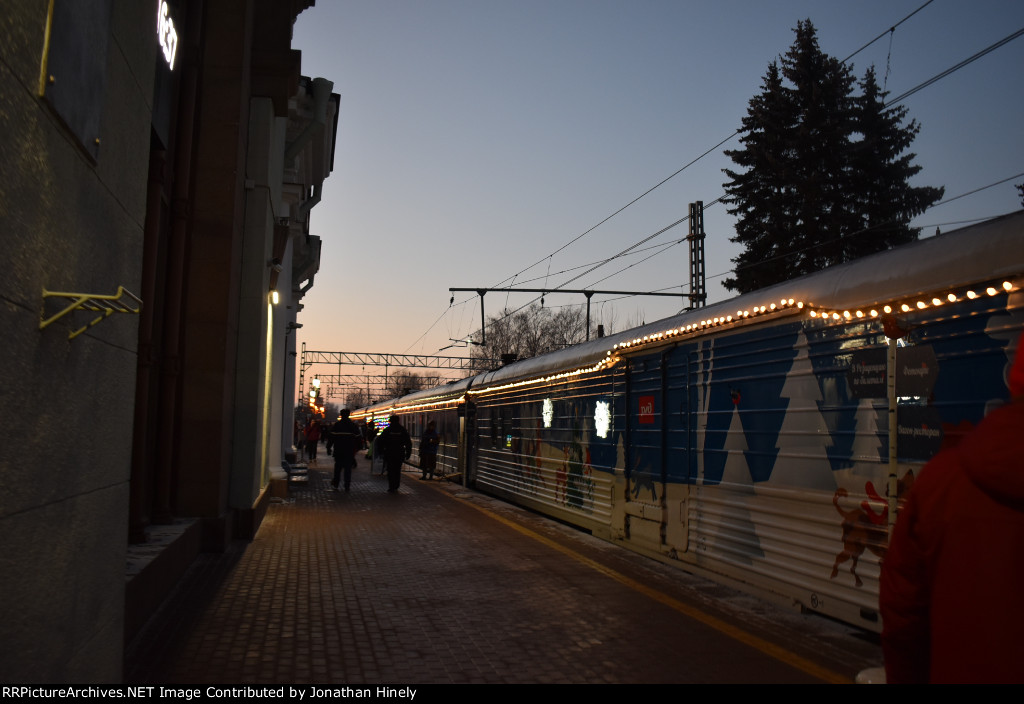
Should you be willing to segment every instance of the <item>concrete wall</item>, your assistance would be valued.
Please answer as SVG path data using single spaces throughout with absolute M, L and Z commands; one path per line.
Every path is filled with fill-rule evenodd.
M 269 480 L 267 471 L 270 429 L 270 393 L 273 368 L 271 335 L 280 324 L 278 307 L 268 302 L 274 229 L 279 204 L 280 167 L 274 175 L 271 154 L 283 152 L 283 120 L 275 119 L 272 101 L 268 98 L 254 98 L 251 103 L 246 179 L 246 204 L 239 302 L 239 340 L 237 354 L 234 447 L 230 504 L 236 510 L 249 510 Z
M 99 135 L 83 137 L 74 115 L 38 95 L 48 0 L 0 0 L 0 329 L 4 339 L 0 364 L 0 682 L 117 682 L 121 676 L 125 625 L 126 573 L 136 373 L 152 362 L 157 370 L 142 389 L 135 478 L 137 540 L 144 540 L 148 519 L 198 518 L 187 545 L 218 549 L 235 537 L 253 537 L 266 506 L 269 471 L 280 464 L 285 367 L 295 359 L 282 356 L 287 326 L 299 307 L 292 293 L 291 253 L 282 183 L 290 98 L 299 91 L 299 54 L 290 50 L 290 20 L 309 3 L 268 0 L 211 0 L 178 4 L 182 46 L 175 73 L 182 85 L 199 86 L 193 103 L 161 91 L 156 123 L 181 128 L 157 130 L 167 149 L 166 169 L 148 190 L 155 71 L 170 81 L 156 42 L 154 3 L 130 0 L 86 0 L 57 4 L 64 11 L 86 13 L 91 24 L 64 23 L 80 41 L 71 43 L 96 60 L 102 88 L 83 90 L 74 71 L 57 76 L 55 86 L 78 88 L 68 106 L 96 108 Z M 39 330 L 43 290 L 112 295 L 120 285 L 140 295 L 148 199 L 154 266 L 152 356 L 139 367 L 139 315 L 115 314 L 71 341 L 68 333 L 97 315 L 77 313 Z M 143 577 L 132 587 L 129 630 L 134 633 L 157 598 L 149 591 L 156 580 Z M 268 305 L 271 254 L 276 244 L 283 251 L 282 302 L 277 310 Z M 181 310 L 181 338 L 169 321 Z M 166 291 L 181 282 L 183 302 Z M 169 572 L 160 572 L 162 586 L 174 583 Z M 290 226 L 304 238 L 302 222 Z M 298 194 L 313 184 L 303 179 Z
M 204 18 L 203 73 L 198 99 L 190 228 L 190 244 L 186 275 L 188 283 L 184 308 L 180 434 L 176 490 L 178 514 L 231 520 L 227 513 L 234 421 L 235 381 L 239 318 L 238 314 L 243 233 L 245 154 L 247 145 L 250 71 L 252 8 L 247 0 L 225 0 L 206 6 Z M 230 532 L 211 536 L 212 546 L 229 538 Z
M 130 443 L 136 360 L 137 316 L 116 314 L 72 341 L 68 332 L 96 315 L 75 314 L 39 331 L 42 290 L 111 294 L 121 285 L 138 293 L 150 135 L 152 82 L 157 50 L 149 29 L 154 25 L 151 3 L 114 2 L 111 16 L 104 91 L 101 96 L 100 145 L 95 163 L 58 116 L 36 95 L 48 2 L 0 2 L 0 266 L 0 325 L 5 341 L 0 364 L 0 530 L 0 681 L 97 682 L 119 680 L 121 668 Z M 60 307 L 54 303 L 46 305 L 47 314 Z

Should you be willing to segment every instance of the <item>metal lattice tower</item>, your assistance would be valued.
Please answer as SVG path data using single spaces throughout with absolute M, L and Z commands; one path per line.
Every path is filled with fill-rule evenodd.
M 689 215 L 690 231 L 687 237 L 689 243 L 690 263 L 690 309 L 702 307 L 706 304 L 706 287 L 705 254 L 704 246 L 705 236 L 703 214 L 703 201 L 698 201 L 689 205 Z

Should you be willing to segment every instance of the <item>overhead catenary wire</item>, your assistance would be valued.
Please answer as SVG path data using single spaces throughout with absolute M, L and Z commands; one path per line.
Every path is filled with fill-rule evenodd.
M 855 56 L 863 51 L 888 34 L 890 36 L 894 33 L 895 29 L 915 15 L 933 2 L 933 0 L 927 0 L 927 1 L 898 22 L 855 51 L 843 60 L 842 63 L 846 63 Z
M 738 129 L 664 179 L 642 193 L 597 223 L 558 248 L 512 276 L 504 279 L 495 286 L 500 286 L 522 274 L 546 260 L 550 263 L 551 258 L 564 250 L 671 180 L 736 137 L 742 130 Z M 844 59 L 844 64 L 883 37 L 894 32 L 896 28 L 908 20 L 933 2 L 933 0 L 928 0 L 912 12 Z M 689 218 L 685 217 L 640 242 L 642 244 Z M 633 248 L 628 248 L 621 253 L 609 258 L 598 265 L 600 267 Z M 592 269 L 562 284 L 564 286 L 589 273 Z M 509 314 L 516 313 L 540 298 L 530 301 Z M 721 201 L 721 196 L 704 207 L 709 207 Z
M 495 286 L 500 286 L 531 269 L 546 260 L 550 259 L 624 211 L 686 170 L 736 137 L 742 131 L 738 129 L 696 157 L 673 173 L 645 191 L 594 225 L 570 240 L 549 254 L 513 275 L 504 279 Z M 844 64 L 886 35 L 892 33 L 898 27 L 932 3 L 935 0 L 927 0 L 922 5 L 860 48 L 855 51 L 842 61 Z
M 549 264 L 548 270 L 550 274 L 550 263 L 552 258 L 569 247 L 673 179 L 680 174 L 736 137 L 742 131 L 738 129 L 659 182 L 589 228 L 547 255 L 495 285 L 497 287 L 514 280 L 519 276 L 546 260 Z M 927 0 L 922 5 L 844 59 L 844 64 L 887 34 L 891 34 L 894 30 L 933 2 L 933 0 Z M 435 321 L 413 344 L 424 338 L 439 321 Z M 684 218 L 666 229 L 670 229 L 688 218 Z M 460 301 L 460 305 L 473 299 L 471 297 Z M 718 198 L 707 207 L 722 200 Z M 573 279 L 563 285 L 570 283 L 577 279 Z M 613 257 L 604 262 L 612 261 Z M 525 305 L 530 305 L 533 300 Z
M 774 261 L 810 250 L 845 238 L 861 234 L 871 228 L 865 228 L 854 232 L 842 234 L 836 237 L 819 242 L 812 246 L 801 249 L 789 251 L 763 261 Z M 979 188 L 941 201 L 933 205 L 929 210 L 959 199 L 1022 177 L 1024 171 Z M 556 287 L 552 287 L 551 292 L 555 292 L 607 263 L 619 255 L 614 255 L 589 268 L 585 273 L 572 278 Z M 663 228 L 623 251 L 628 251 L 675 227 L 689 218 L 687 216 Z M 540 297 L 536 297 L 513 311 L 506 312 L 503 318 L 513 315 L 535 302 Z M 709 280 L 736 273 L 736 268 L 723 272 L 708 276 Z M 591 287 L 623 271 L 622 270 L 599 280 L 591 285 Z M 707 208 L 722 201 L 723 196 L 708 204 Z M 666 243 L 668 247 L 675 246 L 679 242 Z M 644 261 L 659 253 L 647 257 Z M 627 268 L 642 262 L 637 262 Z
M 634 298 L 639 294 L 625 294 L 593 301 L 595 305 L 603 305 L 607 303 Z M 678 288 L 685 288 L 685 284 L 675 284 L 668 286 L 652 290 L 645 293 L 663 293 Z M 586 302 L 580 303 L 567 303 L 548 307 L 552 309 L 558 309 L 584 307 Z M 681 292 L 680 295 L 686 295 Z
M 527 267 L 504 279 L 499 285 L 515 279 L 532 268 L 547 260 L 549 264 L 549 271 L 545 276 L 550 275 L 550 262 L 555 255 L 561 252 L 671 180 L 740 134 L 742 130 L 737 130 L 701 154 L 594 225 Z M 885 106 L 888 107 L 925 88 L 1024 34 L 1024 28 L 954 66 L 887 102 Z M 688 219 L 684 217 L 634 244 L 607 258 L 596 263 L 585 271 L 558 285 L 551 288 L 553 292 L 574 282 L 616 259 L 629 253 L 634 249 L 669 230 Z M 845 63 L 886 35 L 891 35 L 894 30 L 926 7 L 931 4 L 932 0 L 928 0 L 919 7 L 844 59 Z M 513 314 L 537 301 L 537 297 L 508 314 Z M 639 263 L 638 262 L 599 280 L 603 281 Z M 709 207 L 725 198 L 722 196 L 705 206 Z M 572 271 L 583 267 L 582 265 L 565 270 Z M 459 303 L 470 302 L 472 296 Z M 724 276 L 726 272 L 708 278 Z M 428 330 L 417 341 L 425 336 Z
M 589 268 L 584 272 L 552 288 L 552 293 L 570 284 L 641 245 L 668 231 L 689 219 L 687 215 L 612 256 L 600 261 Z M 929 209 L 934 208 L 981 191 L 1021 177 L 1024 173 L 1020 173 L 1000 180 L 996 182 L 942 201 L 933 205 Z M 758 264 L 783 258 L 847 237 L 866 231 L 866 229 L 846 234 L 818 243 L 812 247 L 801 250 L 793 250 L 776 256 Z M 1023 29 L 973 56 L 971 60 L 978 58 L 1003 45 L 1011 39 L 1024 33 Z M 513 311 L 507 312 L 504 318 L 514 314 L 534 303 L 540 297 L 536 297 Z M 641 262 L 638 262 L 599 280 L 594 284 L 602 282 Z M 938 77 L 921 84 L 917 89 L 913 89 L 906 94 L 910 94 L 935 82 Z M 707 277 L 711 279 L 718 278 L 736 272 L 736 268 L 729 271 Z M 723 195 L 710 202 L 705 208 L 710 207 L 722 201 L 725 196 Z M 938 76 L 943 77 L 950 74 L 953 70 L 947 70 Z M 955 68 L 962 67 L 971 61 L 959 63 Z M 652 255 L 643 261 L 651 258 L 656 255 Z
M 1023 172 L 1007 177 L 996 182 L 981 187 L 941 201 L 933 205 L 932 208 L 947 204 L 951 202 L 982 191 L 1008 182 L 1024 176 L 1024 172 Z
M 563 288 L 576 281 L 613 260 L 628 253 L 641 245 L 670 230 L 689 219 L 689 214 L 664 227 L 640 241 L 614 255 L 605 259 L 589 268 L 584 272 L 552 288 L 550 292 L 554 293 Z M 499 320 L 503 320 L 515 314 L 540 300 L 541 296 L 536 296 L 519 307 L 511 311 L 507 311 Z M 712 205 L 721 201 L 721 197 L 714 201 L 708 205 Z
M 889 107 L 901 101 L 907 97 L 921 90 L 950 75 L 960 69 L 979 59 L 998 48 L 1023 35 L 1024 35 L 1024 28 L 1023 28 L 992 44 L 963 61 L 910 89 L 894 99 L 887 102 L 884 107 Z M 966 196 L 1019 177 L 1019 176 L 1012 176 L 996 183 L 988 185 L 956 197 L 961 198 Z M 640 241 L 641 244 L 646 242 L 667 230 L 677 225 L 688 218 L 682 218 L 666 228 L 664 228 L 653 235 Z M 704 207 L 709 207 L 721 201 L 725 197 L 724 194 Z M 949 202 L 954 199 L 947 199 L 931 206 L 935 207 Z M 601 266 L 620 255 L 615 255 L 601 264 L 594 268 Z M 579 276 L 585 275 L 595 269 L 591 269 Z M 576 277 L 565 284 L 570 283 L 580 277 Z M 871 44 L 870 43 L 854 54 L 854 55 Z M 797 252 L 791 252 L 786 255 L 779 256 L 788 256 Z M 632 248 L 628 248 L 622 252 L 627 252 Z M 910 14 L 905 20 L 917 12 Z M 600 281 L 603 281 L 611 277 L 606 277 Z M 922 8 L 929 3 L 925 3 L 919 10 Z M 722 276 L 726 274 L 719 274 L 718 276 Z
M 923 82 L 894 98 L 886 103 L 884 107 L 888 107 L 901 102 L 912 95 L 968 65 L 990 53 L 996 49 L 1024 35 L 1024 27 L 994 43 L 950 68 Z
M 699 155 L 673 173 L 645 191 L 626 204 L 562 246 L 519 272 L 511 277 L 507 277 L 498 284 L 499 286 L 534 267 L 564 250 L 642 199 L 698 162 L 734 138 L 741 130 L 737 130 Z
M 472 301 L 474 297 L 470 296 L 457 302 L 453 301 L 424 333 L 405 350 L 406 351 L 413 346 L 429 333 L 444 316 L 453 308 L 461 308 L 463 312 L 460 315 L 460 319 L 456 329 L 461 331 L 464 321 L 464 305 Z M 665 250 L 678 244 L 685 241 L 685 238 L 680 240 L 666 243 L 662 243 L 630 252 L 630 254 L 638 254 L 652 250 L 659 250 L 652 255 L 635 264 L 638 264 L 660 254 Z M 557 276 L 605 262 L 608 260 L 604 259 L 582 264 L 555 272 L 551 275 Z M 524 285 L 536 282 L 548 278 L 548 273 L 543 276 L 537 276 L 530 279 L 524 279 L 520 283 Z M 449 330 L 449 338 L 458 338 L 458 335 L 453 336 L 450 328 Z M 557 294 L 557 289 L 553 287 L 550 291 Z M 658 290 L 666 290 L 674 287 L 670 286 L 665 289 Z M 610 300 L 620 300 L 618 298 Z M 522 309 L 518 308 L 515 312 Z
M 582 273 L 575 276 L 556 287 L 552 287 L 552 291 L 556 291 L 576 281 L 599 268 L 614 260 L 631 252 L 640 246 L 676 227 L 689 219 L 689 215 L 687 215 L 660 229 L 641 240 L 611 256 L 606 258 L 595 264 Z M 723 195 L 706 205 L 705 209 L 721 202 L 724 197 Z

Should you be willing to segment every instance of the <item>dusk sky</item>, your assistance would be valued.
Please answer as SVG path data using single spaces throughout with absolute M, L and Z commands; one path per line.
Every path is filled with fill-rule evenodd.
M 523 286 L 553 288 L 686 216 L 690 201 L 711 202 L 722 196 L 731 140 L 569 246 L 561 248 L 737 131 L 770 63 L 790 48 L 798 19 L 814 22 L 822 51 L 843 60 L 882 33 L 886 35 L 849 60 L 858 79 L 871 64 L 893 99 L 1024 28 L 1024 3 L 1019 0 L 934 0 L 889 34 L 887 30 L 922 6 L 927 0 L 836 2 L 801 0 L 692 2 L 652 0 L 321 0 L 296 21 L 293 46 L 302 51 L 303 74 L 332 80 L 341 100 L 334 171 L 325 184 L 322 202 L 312 211 L 311 232 L 324 240 L 320 271 L 304 301 L 298 340 L 310 350 L 432 354 L 479 330 L 479 298 L 461 292 L 449 308 L 449 287 Z M 915 221 L 925 236 L 1021 208 L 1014 185 L 1024 177 L 1024 35 L 901 101 L 922 127 L 912 149 L 922 170 L 913 184 L 945 187 L 945 201 L 1012 177 L 1010 181 L 934 207 Z M 570 284 L 568 288 L 683 291 L 688 288 L 688 251 L 684 241 L 689 225 L 685 222 Z M 705 211 L 709 303 L 733 296 L 720 285 L 732 268 L 734 220 L 720 203 Z M 604 303 L 595 295 L 592 313 L 620 329 L 672 315 L 683 307 L 682 299 L 636 297 Z M 495 293 L 486 295 L 487 315 L 530 302 L 532 295 Z M 580 295 L 548 294 L 547 307 L 583 303 Z M 381 373 L 374 369 L 349 368 L 342 373 Z M 469 354 L 457 346 L 440 354 Z

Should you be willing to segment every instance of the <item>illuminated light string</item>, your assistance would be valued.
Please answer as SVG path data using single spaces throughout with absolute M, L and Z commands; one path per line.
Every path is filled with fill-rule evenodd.
M 354 419 L 361 419 L 371 415 L 388 415 L 395 410 L 411 411 L 457 405 L 465 402 L 465 394 L 457 398 L 450 398 L 438 401 L 426 401 L 419 403 L 407 405 L 395 404 L 374 410 L 375 411 L 365 410 L 356 411 L 351 414 Z
M 546 384 L 569 379 L 610 368 L 620 361 L 620 357 L 614 354 L 616 350 L 627 349 L 657 343 L 661 341 L 689 333 L 694 333 L 757 316 L 778 311 L 803 309 L 804 304 L 790 298 L 740 311 L 735 316 L 729 315 L 702 320 L 699 324 L 693 324 L 643 336 L 623 343 L 617 343 L 612 349 L 607 351 L 605 358 L 592 365 L 550 375 L 517 381 L 485 388 L 467 390 L 466 396 L 479 396 L 531 385 Z M 412 410 L 421 406 L 395 406 L 404 410 Z
M 518 388 L 529 385 L 544 384 L 571 378 L 609 368 L 619 361 L 619 357 L 607 357 L 592 365 L 551 375 L 502 384 L 481 389 L 468 390 L 461 398 L 405 405 L 398 403 L 391 406 L 375 410 L 374 414 L 384 414 L 395 410 L 410 411 L 432 408 L 448 405 L 456 405 L 464 402 L 467 396 L 477 396 L 494 393 L 514 388 Z M 352 415 L 357 418 L 363 418 L 371 413 L 368 411 L 360 411 Z
M 888 315 L 896 311 L 904 313 L 966 300 L 973 300 L 982 295 L 972 288 L 959 295 L 951 290 L 943 295 L 923 296 L 910 302 L 892 302 L 876 308 L 864 310 L 832 310 L 789 298 L 737 311 L 735 316 L 731 315 L 713 317 L 694 323 L 618 343 L 606 353 L 609 359 L 616 350 L 631 349 L 648 346 L 679 335 L 696 334 L 725 325 L 735 324 L 753 317 L 787 311 L 807 309 L 810 318 L 832 323 L 877 318 L 882 314 Z M 989 285 L 984 287 L 983 293 L 990 296 L 1019 289 L 1013 282 L 1005 280 L 999 286 Z
M 998 285 L 986 285 L 980 293 L 973 288 L 966 289 L 961 295 L 951 290 L 942 295 L 936 294 L 931 296 L 923 295 L 908 301 L 891 302 L 877 307 L 864 310 L 831 310 L 823 308 L 812 308 L 809 312 L 810 317 L 826 322 L 846 322 L 854 319 L 877 318 L 882 315 L 891 315 L 895 313 L 907 313 L 964 301 L 977 299 L 983 294 L 991 297 L 1003 292 L 1009 293 L 1020 288 L 1012 282 L 1007 279 Z
M 618 349 L 627 349 L 690 333 L 697 333 L 708 329 L 739 322 L 757 316 L 783 311 L 801 310 L 806 305 L 802 302 L 789 298 L 763 305 L 737 311 L 735 315 L 727 315 L 710 318 L 694 323 L 645 336 L 621 343 L 617 343 L 607 355 Z
M 619 357 L 605 356 L 607 357 L 593 365 L 551 375 L 513 382 L 481 389 L 467 390 L 467 395 L 477 396 L 535 384 L 544 384 L 576 377 L 585 374 L 597 372 L 611 367 L 619 361 Z
M 408 411 L 462 403 L 467 396 L 479 396 L 531 385 L 544 384 L 571 379 L 586 374 L 595 373 L 615 366 L 621 359 L 617 352 L 654 345 L 671 338 L 682 336 L 690 337 L 705 331 L 739 323 L 759 316 L 780 313 L 797 313 L 807 309 L 809 318 L 829 323 L 873 319 L 899 312 L 905 313 L 978 298 L 983 294 L 994 296 L 1002 292 L 1009 293 L 1020 288 L 1012 282 L 1006 279 L 999 285 L 986 285 L 979 294 L 974 288 L 966 289 L 959 295 L 953 290 L 941 295 L 922 296 L 909 301 L 895 301 L 863 310 L 833 310 L 789 298 L 737 311 L 735 315 L 716 316 L 693 323 L 646 335 L 615 344 L 612 349 L 606 351 L 606 357 L 595 364 L 559 373 L 482 388 L 467 390 L 461 398 L 408 405 L 395 404 L 390 409 Z

